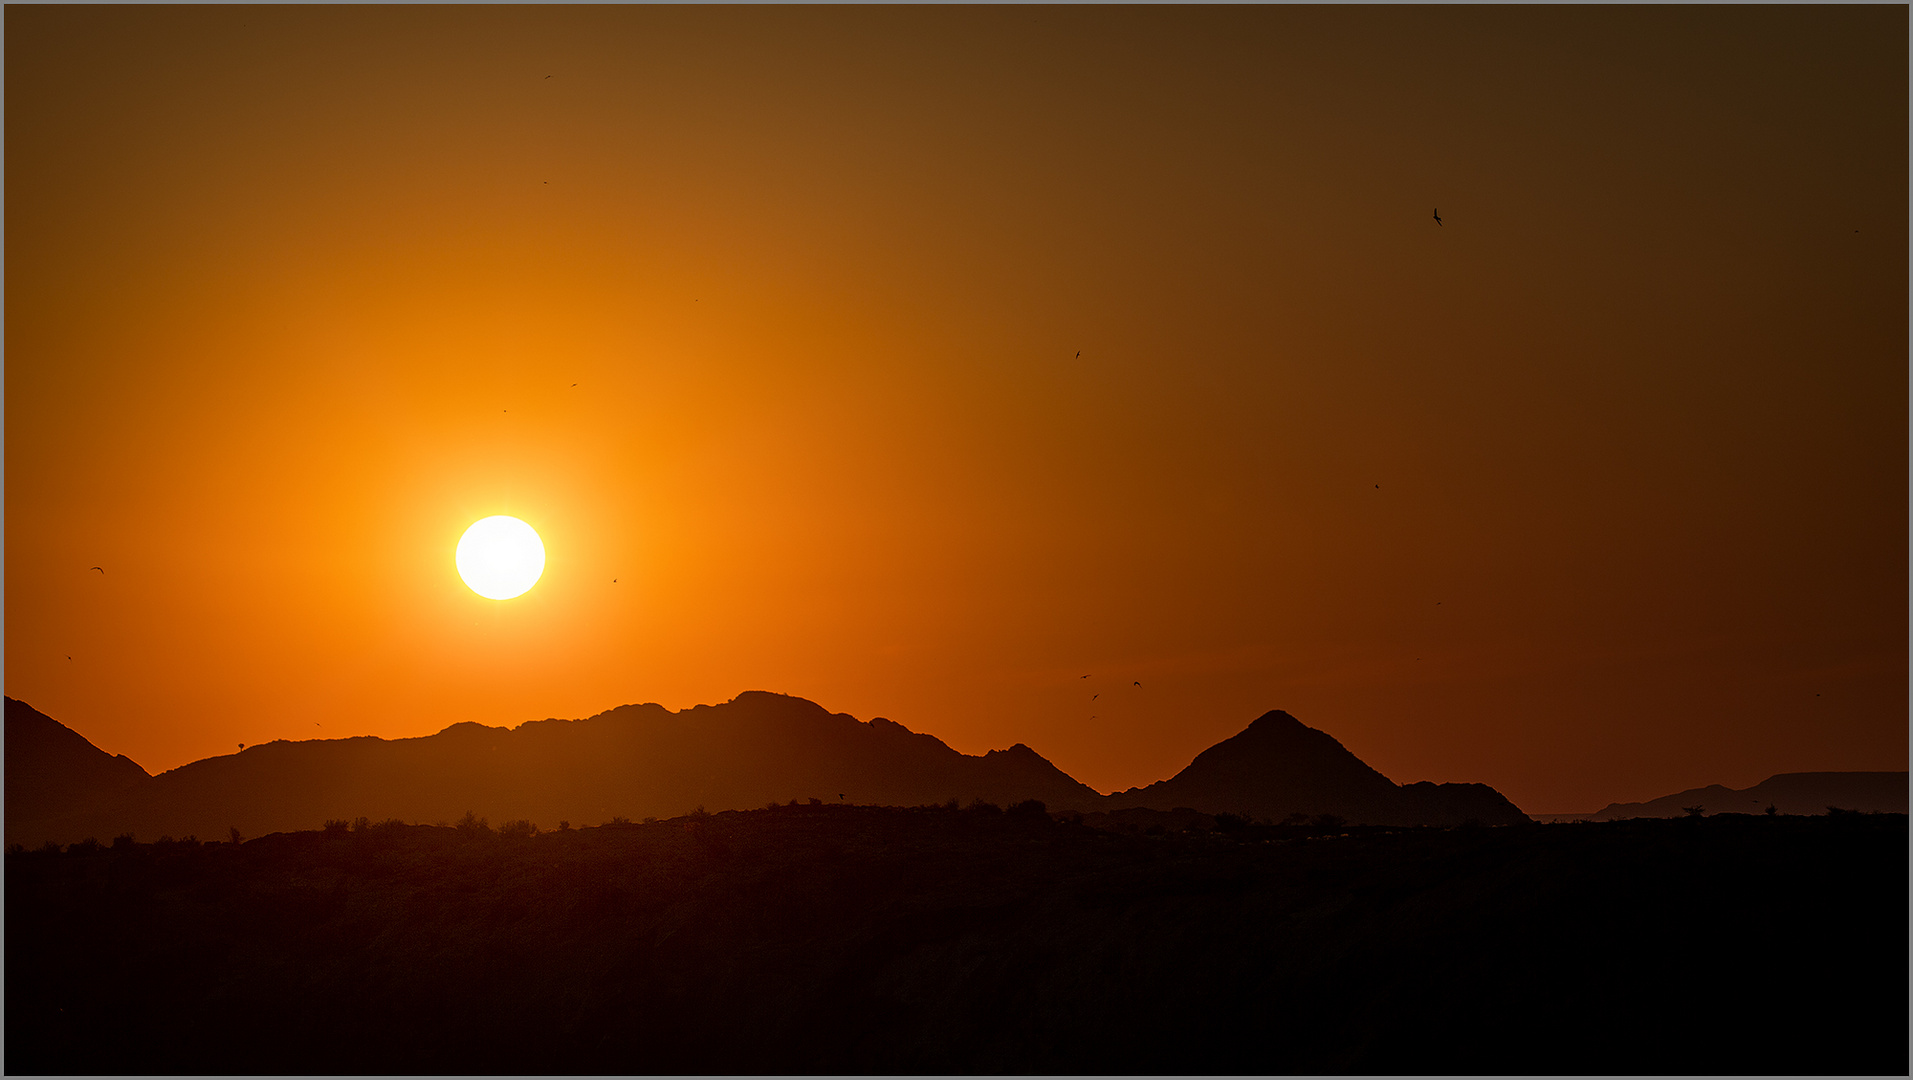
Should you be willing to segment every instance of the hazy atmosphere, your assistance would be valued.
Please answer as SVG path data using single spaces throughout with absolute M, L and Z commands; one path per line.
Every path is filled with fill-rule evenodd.
M 1229 8 L 21 7 L 6 8 L 5 692 L 153 772 L 274 739 L 428 735 L 460 720 L 507 726 L 654 701 L 674 711 L 762 688 L 930 733 L 969 755 L 1022 742 L 1099 792 L 1152 783 L 1274 708 L 1331 734 L 1391 781 L 1485 782 L 1528 813 L 1571 813 L 1715 783 L 1745 789 L 1781 771 L 1905 769 L 1908 750 L 1908 16 L 1906 7 Z M 521 517 L 543 538 L 544 576 L 517 599 L 487 600 L 462 583 L 452 553 L 467 525 L 492 514 Z

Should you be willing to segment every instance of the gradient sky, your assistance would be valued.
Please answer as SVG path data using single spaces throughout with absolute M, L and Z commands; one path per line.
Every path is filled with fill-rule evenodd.
M 1531 813 L 1566 812 L 1801 769 L 1906 769 L 1908 749 L 1908 11 L 1904 6 L 1491 8 L 6 7 L 5 690 L 154 772 L 273 738 L 425 735 L 462 719 L 503 726 L 653 700 L 677 709 L 766 688 L 928 732 L 971 754 L 1021 741 L 1101 791 L 1156 781 L 1273 707 L 1325 730 L 1393 780 L 1486 781 Z M 532 523 L 550 556 L 542 582 L 516 601 L 484 601 L 456 577 L 452 548 L 472 520 L 503 512 Z

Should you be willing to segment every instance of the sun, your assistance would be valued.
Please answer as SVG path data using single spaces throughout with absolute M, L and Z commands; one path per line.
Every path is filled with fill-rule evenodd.
M 460 577 L 473 591 L 489 599 L 502 600 L 514 598 L 528 591 L 542 575 L 546 557 L 542 541 L 530 525 L 515 517 L 496 515 L 477 521 L 466 530 L 456 548 L 455 561 Z

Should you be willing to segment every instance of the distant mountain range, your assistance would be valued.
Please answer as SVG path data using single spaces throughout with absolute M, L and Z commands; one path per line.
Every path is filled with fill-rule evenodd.
M 1807 772 L 1778 774 L 1752 787 L 1738 790 L 1714 784 L 1643 802 L 1613 803 L 1590 817 L 1596 820 L 1619 820 L 1629 818 L 1666 818 L 1684 816 L 1687 807 L 1700 806 L 1704 815 L 1723 813 L 1763 813 L 1770 804 L 1780 814 L 1813 815 L 1828 813 L 1829 807 L 1871 813 L 1908 813 L 1909 798 L 1909 772 Z
M 535 720 L 510 729 L 459 722 L 432 736 L 392 740 L 373 737 L 265 743 L 151 776 L 127 758 L 109 755 L 63 725 L 13 698 L 5 700 L 6 842 L 33 845 L 121 835 L 223 838 L 235 827 L 245 836 L 315 828 L 329 818 L 451 822 L 469 810 L 498 823 L 525 818 L 544 828 L 710 810 L 745 809 L 807 798 L 882 805 L 1040 800 L 1053 810 L 1190 809 L 1280 821 L 1293 815 L 1333 815 L 1352 823 L 1413 825 L 1504 824 L 1528 819 L 1488 785 L 1418 783 L 1400 787 L 1366 765 L 1330 736 L 1276 710 L 1203 753 L 1172 779 L 1106 796 L 1075 780 L 1024 744 L 972 757 L 883 717 L 864 722 L 795 697 L 753 690 L 727 703 L 672 712 L 656 704 L 627 705 L 584 720 Z

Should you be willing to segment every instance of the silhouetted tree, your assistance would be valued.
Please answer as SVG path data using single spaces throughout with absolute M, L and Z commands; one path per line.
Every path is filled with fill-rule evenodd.
M 492 831 L 486 818 L 477 816 L 473 811 L 468 809 L 455 826 L 460 832 L 469 836 L 489 835 Z
M 978 797 L 972 800 L 966 808 L 969 812 L 984 815 L 993 815 L 1002 813 L 1002 808 L 995 803 L 985 801 Z
M 1339 829 L 1346 825 L 1346 819 L 1341 816 L 1330 813 L 1322 813 L 1315 816 L 1308 821 L 1312 826 L 1329 829 Z
M 1286 826 L 1300 826 L 1306 824 L 1310 816 L 1303 812 L 1290 813 L 1281 823 Z
M 135 844 L 134 836 L 130 833 L 124 833 L 115 837 L 112 842 L 112 849 L 118 851 L 127 851 L 132 849 Z
M 66 852 L 69 855 L 79 854 L 84 855 L 89 855 L 97 853 L 102 850 L 102 844 L 94 837 L 87 837 L 82 841 L 69 845 Z
M 527 839 L 536 835 L 538 831 L 535 825 L 527 819 L 518 819 L 502 823 L 498 830 L 499 836 L 512 839 Z
M 1771 803 L 1765 807 L 1764 814 L 1768 816 L 1775 816 L 1777 813 L 1777 806 Z
M 25 850 L 24 845 L 16 842 L 8 845 L 6 849 L 7 854 L 22 854 Z
M 1010 806 L 1007 811 L 1010 816 L 1022 820 L 1048 820 L 1047 805 L 1039 799 L 1027 799 L 1016 803 Z
M 558 831 L 571 831 L 571 826 L 568 820 L 561 819 L 558 826 Z
M 1695 805 L 1681 808 L 1686 815 L 1691 818 L 1697 818 L 1703 815 L 1704 809 L 1704 805 Z
M 242 843 L 242 835 L 236 826 L 229 826 L 229 833 L 230 842 L 235 846 Z
M 351 826 L 353 832 L 358 833 L 368 832 L 372 827 L 372 823 L 368 816 L 361 816 L 354 819 Z
M 323 833 L 329 836 L 343 836 L 349 831 L 349 822 L 343 819 L 327 819 L 323 824 Z

